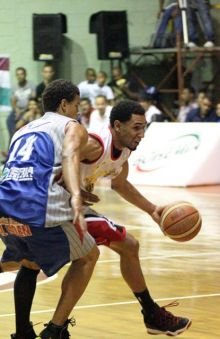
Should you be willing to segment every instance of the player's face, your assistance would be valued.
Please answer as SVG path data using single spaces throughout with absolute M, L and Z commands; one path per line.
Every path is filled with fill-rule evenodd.
M 74 118 L 74 120 L 77 116 L 78 110 L 79 112 L 80 97 L 77 95 L 74 100 L 73 100 L 70 102 L 65 101 L 65 116 L 66 116 L 70 118 Z
M 119 122 L 118 120 L 117 132 L 116 134 L 118 139 L 117 141 L 122 148 L 126 147 L 133 151 L 134 150 L 136 149 L 144 135 L 146 127 L 146 122 L 145 115 L 143 115 L 133 114 L 130 120 L 126 122 Z

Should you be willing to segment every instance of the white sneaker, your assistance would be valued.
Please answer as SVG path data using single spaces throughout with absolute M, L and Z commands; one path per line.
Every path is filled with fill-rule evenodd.
M 211 41 L 207 41 L 203 46 L 206 48 L 213 48 L 215 46 L 213 42 Z
M 198 46 L 193 42 L 189 42 L 187 45 L 188 48 L 197 48 Z

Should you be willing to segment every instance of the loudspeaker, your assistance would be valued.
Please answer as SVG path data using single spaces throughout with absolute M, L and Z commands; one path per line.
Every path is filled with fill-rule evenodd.
M 66 16 L 61 13 L 56 14 L 33 14 L 32 19 L 33 17 L 33 54 L 34 60 L 43 60 L 43 61 L 59 59 L 62 55 L 62 44 L 63 40 L 62 33 L 67 33 L 67 25 Z
M 121 59 L 125 58 L 129 56 L 128 37 L 127 20 L 127 16 L 126 11 L 102 11 L 93 14 L 90 18 L 90 26 L 89 24 L 90 33 L 97 33 L 97 45 L 98 59 L 102 60 L 109 59 Z

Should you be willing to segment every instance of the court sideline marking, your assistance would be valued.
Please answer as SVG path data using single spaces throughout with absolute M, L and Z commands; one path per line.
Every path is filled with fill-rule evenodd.
M 96 308 L 105 307 L 120 306 L 133 304 L 137 304 L 139 302 L 137 301 L 125 301 L 123 302 L 108 303 L 100 304 L 86 305 L 78 306 L 77 306 L 73 309 L 85 309 Z M 216 297 L 220 297 L 220 293 L 212 293 L 214 294 L 209 294 L 193 295 L 189 296 L 177 297 L 165 298 L 155 299 L 156 302 L 161 301 L 181 300 L 194 299 L 205 298 Z M 48 309 L 44 310 L 32 311 L 31 314 L 38 314 L 47 313 L 51 313 L 55 311 L 55 309 Z M 7 313 L 9 314 L 4 314 L 0 315 L 0 318 L 7 317 L 15 316 L 15 314 L 13 313 Z

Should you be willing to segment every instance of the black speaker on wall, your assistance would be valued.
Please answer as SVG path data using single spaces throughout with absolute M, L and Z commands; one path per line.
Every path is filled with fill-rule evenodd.
M 97 45 L 98 59 L 102 60 L 111 59 L 123 59 L 129 57 L 128 31 L 127 26 L 127 15 L 126 11 L 102 11 L 93 14 L 90 18 L 89 29 L 91 33 L 97 33 Z
M 43 60 L 43 61 L 60 59 L 62 55 L 63 38 L 62 34 L 67 32 L 67 24 L 66 15 L 60 13 L 57 14 L 33 14 L 32 19 L 33 17 L 33 54 L 34 60 Z

